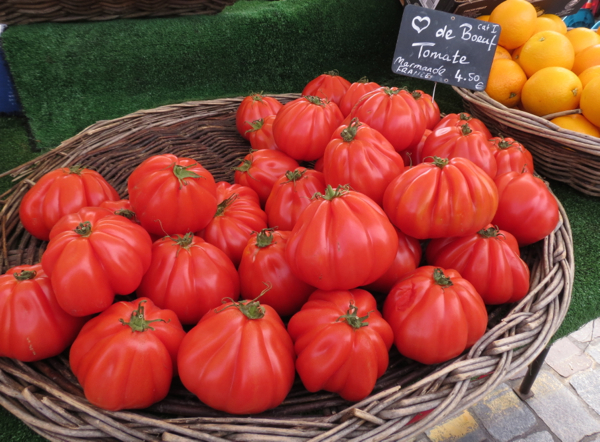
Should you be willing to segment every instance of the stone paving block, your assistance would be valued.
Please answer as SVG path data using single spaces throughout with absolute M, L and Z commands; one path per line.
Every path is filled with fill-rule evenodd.
M 532 388 L 534 395 L 526 401 L 529 405 L 544 422 L 552 432 L 564 442 L 578 442 L 585 437 L 600 432 L 600 420 L 597 415 L 589 410 L 584 401 L 562 383 L 557 376 L 547 369 L 543 369 L 539 374 Z
M 524 438 L 516 439 L 512 442 L 554 442 L 554 438 L 553 437 L 550 433 L 546 431 L 544 431 L 540 432 L 534 433 Z
M 472 407 L 473 411 L 490 434 L 499 442 L 507 442 L 512 439 L 529 431 L 537 422 L 535 415 L 528 407 L 513 391 L 507 384 L 502 384 Z
M 586 347 L 585 353 L 586 353 L 595 360 L 596 363 L 600 363 L 600 341 L 595 341 Z
M 489 441 L 489 436 L 485 431 L 483 427 L 479 425 L 469 410 L 465 410 L 460 414 L 445 421 L 426 432 L 427 437 L 433 442 L 478 442 Z
M 591 341 L 600 337 L 600 318 L 589 322 L 584 325 L 576 331 L 570 334 L 570 338 L 571 337 L 579 342 L 586 343 Z
M 546 363 L 562 376 L 567 377 L 591 367 L 593 362 L 591 358 L 571 340 L 567 336 L 555 342 L 551 347 L 546 358 Z
M 594 411 L 600 415 L 600 369 L 597 369 L 580 372 L 573 376 L 569 381 L 578 394 Z

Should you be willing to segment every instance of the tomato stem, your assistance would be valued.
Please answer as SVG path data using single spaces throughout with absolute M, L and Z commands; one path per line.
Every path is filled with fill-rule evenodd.
M 246 130 L 246 132 L 245 133 L 258 131 L 259 130 L 263 127 L 264 123 L 264 119 L 260 118 L 262 119 L 258 119 L 251 122 L 247 122 L 251 127 L 250 129 Z
M 88 237 L 91 235 L 92 231 L 92 226 L 90 221 L 85 221 L 81 223 L 74 229 L 75 233 L 76 233 L 84 237 Z
M 446 166 L 449 162 L 449 159 L 447 158 L 443 158 L 435 156 L 433 158 L 433 164 L 441 169 Z
M 217 314 L 229 308 L 236 308 L 249 319 L 253 320 L 260 319 L 264 317 L 266 311 L 264 307 L 260 305 L 259 298 L 272 288 L 272 284 L 269 282 L 263 282 L 267 287 L 254 299 L 250 301 L 243 301 L 237 302 L 230 298 L 224 298 L 222 302 L 225 303 L 230 302 L 232 303 L 219 310 L 214 309 Z
M 264 97 L 260 94 L 262 93 L 252 93 L 251 96 L 253 101 L 258 101 L 262 102 L 263 98 Z
M 358 81 L 357 79 L 357 83 L 368 83 L 369 81 L 367 77 L 365 76 L 361 77 Z
M 214 217 L 223 216 L 225 209 L 231 205 L 238 197 L 239 196 L 236 192 L 221 202 L 217 205 L 217 210 L 214 216 Z
M 340 185 L 334 190 L 331 185 L 327 185 L 324 195 L 318 192 L 315 193 L 312 198 L 315 199 L 322 198 L 329 201 L 335 199 L 333 198 L 341 197 L 347 194 L 350 190 L 350 186 L 348 184 L 344 185 Z
M 446 287 L 454 285 L 453 284 L 450 278 L 446 276 L 441 268 L 435 268 L 433 274 L 433 278 L 435 283 L 443 287 Z
M 178 235 L 174 237 L 170 237 L 179 247 L 188 250 L 191 246 L 193 244 L 193 240 L 194 236 L 192 232 L 187 232 L 184 236 Z
M 349 142 L 353 141 L 357 134 L 358 128 L 360 127 L 361 123 L 360 124 L 358 117 L 357 119 L 356 117 L 351 120 L 349 125 L 341 131 L 341 136 L 344 141 L 349 143 Z
M 284 182 L 281 184 L 285 184 L 291 182 L 295 183 L 295 182 L 302 178 L 306 172 L 306 169 L 305 169 L 301 171 L 297 169 L 293 170 L 295 171 L 286 171 L 285 176 L 288 180 Z
M 411 94 L 415 100 L 421 99 L 422 97 L 422 93 L 416 90 L 414 91 L 412 91 Z
M 501 140 L 495 143 L 495 144 L 498 149 L 503 150 L 508 148 L 512 146 L 513 144 L 513 142 L 508 142 L 501 134 L 500 139 Z
M 325 106 L 325 102 L 319 97 L 315 96 L 304 96 L 305 99 L 311 103 L 317 105 L 321 106 Z
M 493 238 L 498 236 L 499 234 L 499 228 L 497 227 L 489 227 L 491 228 L 483 229 L 477 232 L 477 234 L 484 238 Z
M 140 301 L 138 305 L 138 309 L 132 312 L 130 318 L 130 322 L 125 322 L 125 320 L 121 318 L 119 320 L 123 325 L 127 325 L 134 331 L 143 332 L 147 330 L 154 330 L 154 328 L 148 325 L 153 322 L 168 322 L 163 319 L 146 320 L 144 312 L 144 305 L 142 304 L 147 301 Z
M 180 184 L 180 189 L 182 185 L 187 185 L 187 181 L 184 181 L 188 178 L 192 178 L 195 179 L 199 178 L 203 178 L 202 176 L 193 171 L 189 170 L 191 168 L 199 165 L 196 163 L 188 166 L 183 166 L 176 164 L 173 167 L 173 172 L 175 176 L 178 180 Z
M 258 232 L 256 238 L 256 247 L 261 248 L 267 247 L 273 244 L 273 234 L 276 228 L 265 228 Z
M 75 165 L 69 167 L 69 173 L 71 174 L 75 174 L 80 175 L 85 169 L 85 167 L 81 165 Z
M 385 93 L 391 96 L 392 95 L 398 94 L 400 91 L 401 90 L 395 87 L 389 88 L 391 87 L 384 87 L 383 89 L 384 93 Z
M 124 217 L 131 220 L 135 219 L 135 217 L 136 215 L 134 211 L 126 209 L 119 209 L 114 212 L 115 215 L 123 216 Z
M 21 272 L 17 273 L 18 272 L 13 273 L 14 278 L 18 281 L 30 280 L 35 278 L 36 274 L 37 274 L 36 271 L 30 270 L 21 270 Z
M 465 123 L 466 124 L 464 124 L 460 126 L 461 128 L 462 135 L 468 135 L 472 133 L 473 132 L 469 125 Z
M 338 322 L 344 320 L 348 324 L 355 330 L 369 325 L 366 321 L 372 311 L 369 311 L 365 316 L 359 317 L 357 313 L 358 309 L 351 300 L 348 310 L 345 315 L 341 315 L 337 320 Z
M 462 113 L 462 111 L 459 115 L 459 120 L 464 121 L 469 121 L 474 118 L 473 117 L 466 113 Z

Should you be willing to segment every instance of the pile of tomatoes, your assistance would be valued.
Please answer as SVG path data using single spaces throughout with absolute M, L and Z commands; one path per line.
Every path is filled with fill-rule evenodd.
M 308 391 L 328 390 L 354 402 L 367 397 L 387 368 L 389 351 L 394 344 L 401 354 L 425 364 L 437 364 L 460 355 L 484 334 L 488 321 L 486 306 L 520 301 L 529 291 L 529 269 L 520 256 L 520 247 L 541 240 L 555 229 L 559 219 L 558 202 L 534 171 L 532 156 L 523 145 L 509 138 L 493 137 L 481 122 L 464 113 L 443 116 L 430 94 L 379 85 L 363 80 L 352 83 L 333 73 L 326 73 L 308 83 L 300 98 L 284 104 L 271 97 L 253 93 L 241 102 L 236 116 L 237 130 L 253 147 L 235 169 L 234 183 L 218 182 L 197 160 L 167 153 L 146 158 L 127 178 L 129 200 L 123 200 L 101 175 L 80 165 L 54 170 L 40 179 L 21 200 L 20 220 L 29 233 L 48 242 L 40 264 L 14 267 L 0 277 L 0 318 L 6 330 L 0 337 L 0 355 L 33 362 L 68 350 L 71 368 L 91 403 L 108 410 L 145 408 L 167 396 L 174 375 L 207 406 L 234 414 L 255 414 L 278 406 L 289 392 L 297 374 Z M 115 301 L 115 295 L 137 295 L 134 301 Z M 375 292 L 383 302 L 379 312 Z

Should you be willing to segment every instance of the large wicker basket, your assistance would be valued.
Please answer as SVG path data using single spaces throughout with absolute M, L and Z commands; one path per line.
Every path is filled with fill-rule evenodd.
M 565 183 L 587 195 L 600 196 L 600 138 L 587 135 L 564 129 L 550 122 L 548 118 L 541 117 L 516 109 L 509 108 L 492 99 L 484 92 L 476 92 L 462 88 L 452 87 L 462 97 L 466 111 L 483 121 L 490 129 L 493 135 L 500 134 L 511 137 L 520 142 L 533 154 L 536 171 L 547 178 Z M 578 111 L 564 113 L 573 113 Z
M 569 306 L 574 275 L 574 260 L 569 222 L 561 206 L 561 220 L 555 231 L 543 240 L 524 249 L 522 254 L 531 267 L 531 292 L 518 304 L 490 309 L 488 330 L 469 352 L 446 363 L 432 366 L 421 365 L 400 356 L 395 350 L 391 351 L 389 369 L 378 382 L 371 396 L 358 403 L 350 403 L 331 393 L 308 393 L 298 381 L 282 405 L 258 416 L 231 416 L 206 407 L 176 381 L 165 400 L 145 410 L 108 412 L 89 405 L 69 368 L 67 356 L 63 355 L 28 364 L 0 357 L 0 404 L 38 433 L 52 441 L 122 440 L 211 441 L 239 440 L 252 441 L 385 441 L 403 440 L 420 434 L 450 415 L 461 411 L 480 400 L 498 385 L 527 366 L 542 352 L 561 323 Z M 18 219 L 18 207 L 23 194 L 45 173 L 55 168 L 78 164 L 94 167 L 125 197 L 127 175 L 149 155 L 167 152 L 196 159 L 213 173 L 216 180 L 232 180 L 232 167 L 248 152 L 249 145 L 235 130 L 235 113 L 241 98 L 186 103 L 137 112 L 115 120 L 98 122 L 53 150 L 10 172 L 17 182 L 8 192 L 0 196 L 2 238 L 1 269 L 4 273 L 10 265 L 39 262 L 45 244 L 25 232 Z M 299 95 L 275 95 L 284 103 Z
M 146 0 L 142 1 L 126 0 L 1 0 L 0 5 L 0 23 L 12 25 L 17 24 L 27 24 L 39 22 L 63 22 L 83 20 L 95 21 L 122 18 L 130 18 L 209 14 L 215 14 L 223 10 L 225 6 L 234 4 L 237 0 Z

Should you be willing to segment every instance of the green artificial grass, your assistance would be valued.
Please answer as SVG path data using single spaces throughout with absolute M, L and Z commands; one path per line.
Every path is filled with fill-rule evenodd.
M 27 118 L 20 116 L 4 116 L 0 118 L 0 174 L 4 172 L 20 165 L 35 157 L 40 153 L 32 152 L 31 147 L 33 143 L 27 129 Z M 2 194 L 12 186 L 12 178 L 7 176 L 0 178 L 0 195 Z

